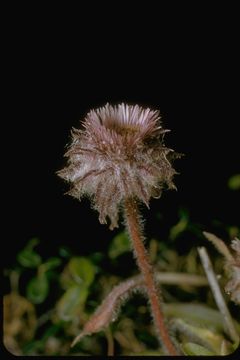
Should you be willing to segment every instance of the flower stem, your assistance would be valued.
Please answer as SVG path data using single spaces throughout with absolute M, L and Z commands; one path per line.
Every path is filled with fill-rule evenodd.
M 177 352 L 171 340 L 167 329 L 165 325 L 163 313 L 161 309 L 158 295 L 153 273 L 153 270 L 149 260 L 149 257 L 145 249 L 143 242 L 143 237 L 140 224 L 139 222 L 138 207 L 135 200 L 129 197 L 125 202 L 125 216 L 130 236 L 137 261 L 138 266 L 140 270 L 143 275 L 145 286 L 150 301 L 151 309 L 156 329 L 160 337 L 162 343 L 165 347 L 169 355 L 177 355 Z

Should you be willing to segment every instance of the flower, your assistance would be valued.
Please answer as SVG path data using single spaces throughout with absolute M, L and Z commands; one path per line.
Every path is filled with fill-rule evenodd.
M 99 212 L 99 220 L 102 224 L 107 222 L 107 216 L 110 220 L 110 230 L 118 226 L 118 219 L 119 209 L 123 201 L 129 198 L 134 198 L 143 202 L 148 206 L 151 197 L 160 197 L 164 183 L 170 188 L 175 188 L 172 179 L 175 172 L 171 165 L 170 160 L 175 153 L 164 145 L 163 140 L 164 135 L 168 130 L 164 130 L 161 125 L 159 111 L 155 111 L 148 108 L 143 108 L 138 105 L 128 105 L 123 103 L 115 106 L 107 105 L 91 111 L 86 115 L 82 129 L 72 129 L 72 142 L 65 156 L 69 158 L 67 166 L 58 172 L 59 176 L 71 183 L 72 187 L 68 194 L 80 200 L 83 195 L 89 196 L 93 203 L 94 208 Z

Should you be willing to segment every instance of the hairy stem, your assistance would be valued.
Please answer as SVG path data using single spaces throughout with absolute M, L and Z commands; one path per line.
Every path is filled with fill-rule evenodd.
M 134 199 L 129 198 L 125 202 L 125 216 L 127 225 L 132 243 L 138 266 L 140 270 L 143 275 L 145 286 L 149 299 L 152 313 L 156 329 L 160 337 L 162 343 L 166 349 L 169 355 L 177 355 L 177 352 L 172 342 L 165 324 L 163 313 L 160 304 L 158 295 L 159 289 L 157 290 L 156 284 L 154 279 L 153 270 L 149 260 L 149 257 L 145 249 L 143 242 L 143 238 L 141 228 L 139 221 L 138 208 L 136 203 Z

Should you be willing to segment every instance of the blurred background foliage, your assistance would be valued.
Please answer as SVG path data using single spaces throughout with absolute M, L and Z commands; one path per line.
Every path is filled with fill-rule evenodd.
M 75 346 L 71 347 L 72 341 L 81 331 L 93 312 L 115 286 L 121 282 L 138 273 L 126 232 L 120 231 L 114 236 L 104 252 L 94 251 L 87 256 L 76 253 L 68 246 L 59 246 L 54 257 L 48 256 L 48 250 L 41 250 L 41 238 L 31 238 L 18 253 L 15 262 L 4 271 L 5 283 L 4 308 L 4 343 L 7 350 L 16 355 L 138 355 L 163 355 L 163 351 L 159 346 L 145 297 L 141 292 L 136 292 L 121 306 L 121 310 L 115 321 L 110 323 L 108 327 L 96 333 L 82 338 Z M 171 333 L 184 355 L 225 355 L 233 352 L 239 345 L 231 341 L 222 320 L 222 316 L 218 309 L 208 284 L 200 286 L 177 281 L 176 276 L 176 283 L 163 283 L 162 288 L 164 303 L 164 311 L 168 319 Z M 191 219 L 191 210 L 180 207 L 177 222 L 166 230 L 167 234 L 166 238 L 150 237 L 145 241 L 157 273 L 184 274 L 206 277 L 197 251 L 197 245 L 206 246 L 213 264 L 214 270 L 219 280 L 225 301 L 232 316 L 236 329 L 240 333 L 240 323 L 239 308 L 224 291 L 229 275 L 226 270 L 225 259 L 203 235 L 204 224 L 196 224 Z M 211 229 L 216 235 L 220 234 L 229 249 L 232 238 L 239 237 L 239 224 L 225 224 L 213 219 Z M 228 180 L 229 191 L 238 191 L 240 187 L 240 175 L 235 175 Z M 162 227 L 162 214 L 158 213 L 152 214 Z

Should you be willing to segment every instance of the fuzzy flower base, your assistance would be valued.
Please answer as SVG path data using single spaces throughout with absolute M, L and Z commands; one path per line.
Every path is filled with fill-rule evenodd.
M 99 219 L 101 223 L 107 223 L 107 216 L 111 221 L 110 228 L 112 229 L 118 226 L 119 207 L 123 201 L 129 198 L 135 198 L 148 205 L 151 197 L 160 197 L 164 183 L 170 188 L 175 188 L 172 179 L 175 172 L 169 160 L 169 156 L 175 154 L 172 150 L 164 146 L 163 139 L 164 133 L 168 131 L 162 128 L 160 120 L 159 111 L 155 111 L 135 105 L 120 104 L 116 106 L 107 105 L 89 112 L 84 120 L 82 129 L 72 129 L 72 142 L 65 156 L 68 157 L 68 165 L 57 174 L 72 184 L 72 188 L 68 193 L 80 200 L 82 196 L 87 195 L 92 199 L 94 207 L 99 213 Z

